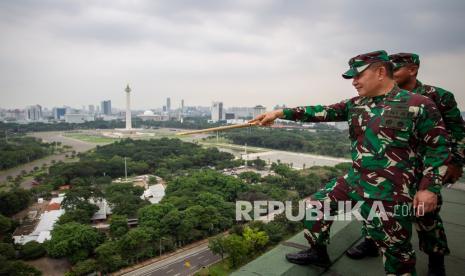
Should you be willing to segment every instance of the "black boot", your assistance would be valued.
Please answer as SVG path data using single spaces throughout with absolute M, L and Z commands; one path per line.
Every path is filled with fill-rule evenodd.
M 289 262 L 301 265 L 308 265 L 310 264 L 322 267 L 327 267 L 331 265 L 331 263 L 328 255 L 326 246 L 320 245 L 316 245 L 312 247 L 312 248 L 295 253 L 286 254 L 286 258 Z
M 361 243 L 348 249 L 346 252 L 346 254 L 349 258 L 354 259 L 362 259 L 366 257 L 375 257 L 379 256 L 379 251 L 375 243 L 372 239 L 369 239 L 365 238 Z
M 428 272 L 427 276 L 446 276 L 445 272 L 444 255 L 436 254 L 430 254 L 429 257 Z

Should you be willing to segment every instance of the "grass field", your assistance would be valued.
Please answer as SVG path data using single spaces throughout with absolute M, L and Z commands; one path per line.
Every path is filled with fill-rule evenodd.
M 120 140 L 117 138 L 111 138 L 99 136 L 91 135 L 83 133 L 65 133 L 64 136 L 82 141 L 92 143 L 110 143 Z

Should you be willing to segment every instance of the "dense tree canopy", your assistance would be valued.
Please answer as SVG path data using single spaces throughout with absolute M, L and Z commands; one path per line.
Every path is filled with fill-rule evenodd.
M 51 153 L 53 150 L 52 144 L 44 143 L 38 139 L 31 137 L 16 137 L 12 138 L 8 138 L 8 142 L 4 139 L 0 139 L 0 170 L 11 168 L 43 157 Z
M 109 145 L 99 146 L 94 151 L 81 155 L 80 162 L 68 163 L 59 163 L 50 167 L 49 172 L 48 182 L 55 182 L 56 179 L 60 180 L 62 184 L 67 183 L 75 178 L 93 178 L 105 176 L 109 176 L 113 178 L 125 176 L 124 157 L 127 161 L 127 165 L 128 175 L 137 175 L 156 172 L 166 171 L 167 174 L 178 171 L 190 169 L 195 169 L 220 165 L 224 166 L 226 162 L 231 162 L 235 158 L 231 153 L 221 152 L 215 148 L 203 148 L 196 144 L 184 142 L 178 139 L 173 139 L 161 138 L 163 139 L 141 140 L 136 140 L 126 139 Z
M 28 191 L 21 188 L 15 188 L 8 191 L 4 191 L 0 192 L 0 213 L 6 216 L 9 216 L 18 212 L 22 210 L 28 206 L 31 200 L 31 193 Z
M 72 222 L 61 225 L 56 225 L 51 234 L 52 236 L 51 240 L 46 243 L 46 247 L 48 254 L 52 257 L 66 257 L 73 263 L 84 260 L 87 258 L 102 241 L 103 237 L 95 229 L 90 226 Z
M 236 144 L 253 146 L 292 151 L 305 152 L 340 157 L 350 157 L 350 144 L 347 131 L 331 130 L 322 130 L 314 132 L 310 132 L 305 130 L 292 130 L 266 129 L 254 128 L 253 131 L 241 130 L 226 132 L 222 134 Z

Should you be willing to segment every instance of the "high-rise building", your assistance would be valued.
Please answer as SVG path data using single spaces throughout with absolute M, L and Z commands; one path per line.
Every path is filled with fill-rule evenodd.
M 265 111 L 266 113 L 266 107 L 265 107 L 261 105 L 258 105 L 254 107 L 253 111 L 253 115 L 252 117 L 254 118 L 260 114 L 264 113 Z
M 225 120 L 228 120 L 235 119 L 235 114 L 233 113 L 225 113 Z
M 223 103 L 221 102 L 214 102 L 212 103 L 211 112 L 211 119 L 213 122 L 217 122 L 223 120 Z
M 95 114 L 95 106 L 93 105 L 88 105 L 88 108 L 89 114 Z
M 167 112 L 170 112 L 171 110 L 171 100 L 169 96 L 166 100 L 166 106 Z
M 181 102 L 181 112 L 184 112 L 184 99 L 182 99 Z
M 233 113 L 235 114 L 235 118 L 252 118 L 254 113 L 254 108 L 250 107 L 231 107 L 227 109 L 228 114 L 229 113 Z
M 102 101 L 101 104 L 101 113 L 106 115 L 110 115 L 112 114 L 111 101 L 112 100 L 105 100 L 107 101 Z
M 38 121 L 42 119 L 42 107 L 39 105 L 34 105 L 32 106 L 28 106 L 26 109 L 26 120 L 31 121 Z
M 62 107 L 62 108 L 55 107 L 54 109 L 53 107 L 53 116 L 55 120 L 63 120 L 66 113 L 66 108 Z

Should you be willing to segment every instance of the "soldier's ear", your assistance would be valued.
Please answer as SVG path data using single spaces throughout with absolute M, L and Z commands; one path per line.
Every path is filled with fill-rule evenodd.
M 409 75 L 412 76 L 416 76 L 418 73 L 418 69 L 420 68 L 416 65 L 411 65 L 408 67 Z
M 380 66 L 377 68 L 377 72 L 378 80 L 381 81 L 384 79 L 387 74 L 387 71 L 385 67 L 384 66 Z

